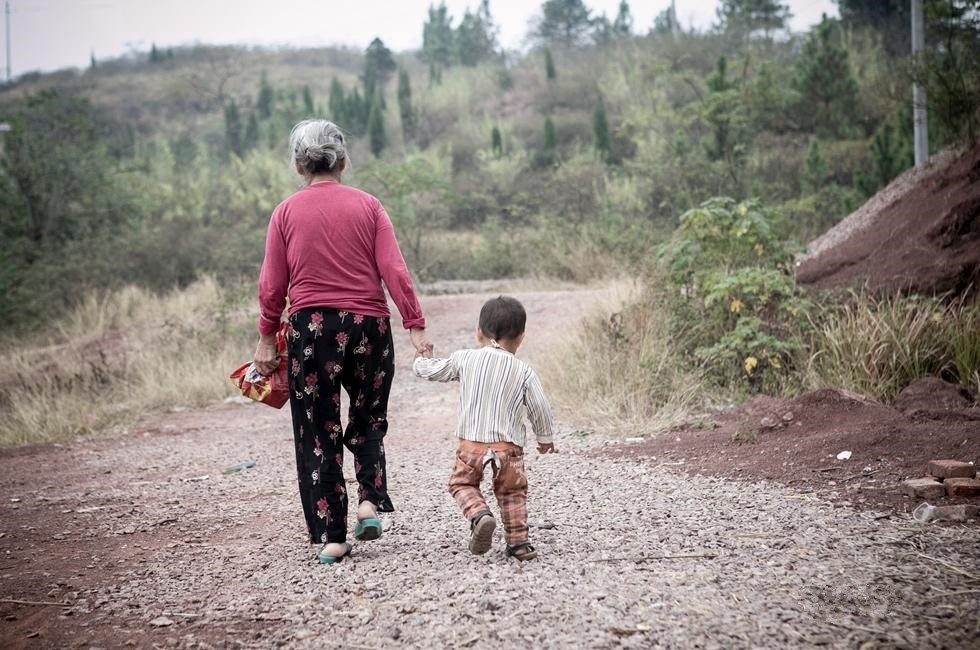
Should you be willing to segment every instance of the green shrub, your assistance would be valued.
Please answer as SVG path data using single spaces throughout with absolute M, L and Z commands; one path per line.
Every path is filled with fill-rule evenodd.
M 778 389 L 786 384 L 793 362 L 801 348 L 800 332 L 810 305 L 796 285 L 790 268 L 795 247 L 779 238 L 779 218 L 754 200 L 738 203 L 728 198 L 714 198 L 683 214 L 674 238 L 660 249 L 671 291 L 668 298 L 671 331 L 684 355 L 698 364 L 709 378 L 721 384 L 753 391 Z

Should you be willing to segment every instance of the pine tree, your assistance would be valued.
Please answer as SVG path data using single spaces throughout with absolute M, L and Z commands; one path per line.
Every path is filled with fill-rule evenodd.
M 566 46 L 582 45 L 593 28 L 593 20 L 589 9 L 582 0 L 546 0 L 542 6 L 542 15 L 533 34 L 539 41 L 546 44 L 557 43 Z
M 593 125 L 594 147 L 601 159 L 606 162 L 612 162 L 612 150 L 610 133 L 605 104 L 601 95 L 599 95 L 593 113 Z
M 250 112 L 241 146 L 243 153 L 257 146 L 260 140 L 260 133 L 258 120 L 255 113 Z
M 389 78 L 396 68 L 396 64 L 390 51 L 380 38 L 374 38 L 365 51 L 364 66 L 362 77 L 366 97 L 372 97 L 376 91 L 384 109 L 383 101 L 384 89 Z
M 403 68 L 399 70 L 397 95 L 402 127 L 403 137 L 406 142 L 414 141 L 415 135 L 415 122 L 416 118 L 414 109 L 412 105 L 411 89 L 409 76 Z
M 256 107 L 261 117 L 265 119 L 270 117 L 274 109 L 275 95 L 274 91 L 268 80 L 266 73 L 263 71 L 260 82 L 260 87 L 256 102 Z
M 493 56 L 496 51 L 498 30 L 492 19 L 489 8 L 489 0 L 482 0 L 479 8 L 475 13 L 467 9 L 459 25 L 455 31 L 455 59 L 464 66 L 472 66 Z
M 308 85 L 304 85 L 302 94 L 303 98 L 303 104 L 304 110 L 307 116 L 312 116 L 316 111 L 313 96 L 310 88 Z
M 627 0 L 621 0 L 616 17 L 612 25 L 612 29 L 614 34 L 619 37 L 628 36 L 632 34 L 634 21 Z
M 149 56 L 149 63 L 159 63 L 162 59 L 162 57 L 154 42 L 151 45 L 151 50 Z
M 550 116 L 546 116 L 544 122 L 544 130 L 543 128 L 544 136 L 543 146 L 546 152 L 553 152 L 557 146 L 557 137 L 554 124 Z
M 225 125 L 226 145 L 229 152 L 242 156 L 242 125 L 240 113 L 233 99 L 226 106 L 224 111 Z
M 544 48 L 544 61 L 546 77 L 549 81 L 556 79 L 556 69 L 550 48 Z
M 387 147 L 387 138 L 385 130 L 383 112 L 380 99 L 380 93 L 374 93 L 371 105 L 367 126 L 370 150 L 375 157 L 380 156 L 381 152 Z
M 97 66 L 96 57 L 95 59 L 94 51 L 90 53 L 90 69 L 94 70 Z
M 346 113 L 349 123 L 349 127 L 354 134 L 359 135 L 364 135 L 367 131 L 368 122 L 370 114 L 371 105 L 367 98 L 362 98 L 356 85 L 353 90 L 347 97 L 346 102 Z
M 428 12 L 428 17 L 423 27 L 423 43 L 421 53 L 422 59 L 429 64 L 430 83 L 440 83 L 442 70 L 451 65 L 454 49 L 454 33 L 445 3 L 441 2 L 438 6 L 430 5 Z
M 347 105 L 343 88 L 339 81 L 334 77 L 331 82 L 328 101 L 331 121 L 344 127 L 348 127 L 350 122 L 347 111 Z
M 711 76 L 707 79 L 706 83 L 709 89 L 714 93 L 718 93 L 723 92 L 732 88 L 734 84 L 728 81 L 726 76 L 727 72 L 727 58 L 723 55 L 716 60 L 715 69 Z
M 814 130 L 817 134 L 830 137 L 840 137 L 848 132 L 857 103 L 857 84 L 849 68 L 847 51 L 836 42 L 835 22 L 825 17 L 809 35 L 796 62 L 796 76 L 793 84 L 801 95 L 800 114 L 801 122 Z
M 813 138 L 810 143 L 804 165 L 802 180 L 802 186 L 805 193 L 812 194 L 820 190 L 828 174 L 828 166 L 822 155 L 819 140 Z
M 738 31 L 750 36 L 755 32 L 762 31 L 766 39 L 771 38 L 771 32 L 786 28 L 787 22 L 792 15 L 788 7 L 778 0 L 722 0 L 716 11 L 722 28 L 731 31 Z
M 502 134 L 496 125 L 492 128 L 491 135 L 491 149 L 494 154 L 499 157 L 503 152 Z

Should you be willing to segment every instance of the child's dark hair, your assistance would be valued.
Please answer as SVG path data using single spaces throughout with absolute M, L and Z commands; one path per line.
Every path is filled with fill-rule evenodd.
M 515 339 L 525 332 L 526 312 L 522 304 L 514 298 L 507 296 L 499 296 L 487 301 L 481 309 L 479 320 L 479 327 L 484 335 L 494 340 L 502 340 Z

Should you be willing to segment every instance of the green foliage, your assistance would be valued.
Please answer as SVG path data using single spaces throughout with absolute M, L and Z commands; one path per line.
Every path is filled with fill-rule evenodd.
M 428 17 L 423 27 L 423 42 L 420 54 L 423 60 L 429 65 L 430 81 L 434 83 L 440 83 L 442 70 L 451 65 L 454 51 L 454 35 L 450 17 L 444 1 L 437 6 L 431 4 L 428 11 Z
M 412 104 L 412 95 L 410 81 L 408 74 L 404 69 L 400 69 L 399 72 L 397 94 L 399 110 L 401 121 L 403 135 L 405 142 L 413 142 L 415 138 L 416 120 L 416 115 L 415 110 Z
M 544 121 L 543 134 L 543 147 L 546 152 L 553 152 L 557 146 L 557 137 L 554 124 L 550 116 L 546 116 Z
M 914 164 L 912 125 L 911 109 L 906 105 L 895 117 L 883 123 L 876 131 L 872 139 L 870 148 L 872 167 L 870 174 L 859 170 L 855 174 L 855 186 L 868 197 Z
M 455 32 L 455 55 L 460 64 L 467 66 L 473 66 L 494 56 L 497 49 L 497 37 L 498 29 L 494 22 L 489 9 L 489 0 L 482 0 L 476 12 L 472 12 L 467 8 Z
M 785 381 L 790 365 L 801 349 L 799 327 L 810 307 L 795 284 L 791 266 L 794 248 L 779 237 L 779 218 L 754 199 L 740 203 L 728 198 L 714 198 L 683 214 L 673 239 L 661 249 L 671 288 L 669 308 L 671 328 L 684 354 L 699 365 L 709 377 L 723 385 L 741 386 L 750 390 L 774 389 Z
M 980 0 L 949 0 L 944 2 L 931 2 L 926 5 L 926 50 L 913 67 L 913 78 L 925 87 L 929 109 L 929 117 L 939 128 L 930 130 L 940 136 L 942 141 L 969 145 L 980 140 L 980 37 Z
M 618 8 L 616 17 L 612 25 L 613 33 L 618 37 L 623 37 L 632 35 L 634 20 L 627 0 L 621 0 Z
M 871 30 L 881 35 L 886 50 L 891 57 L 903 57 L 908 55 L 910 46 L 910 24 L 911 20 L 909 0 L 837 0 L 842 23 L 852 29 Z M 928 3 L 932 0 L 924 0 Z
M 828 176 L 829 170 L 826 162 L 823 157 L 818 139 L 813 138 L 810 143 L 805 162 L 801 186 L 805 193 L 812 194 L 820 190 Z
M 503 154 L 503 145 L 501 132 L 498 126 L 494 125 L 491 131 L 491 150 L 495 155 L 499 156 Z
M 225 127 L 225 140 L 227 151 L 239 156 L 243 155 L 243 129 L 241 117 L 238 107 L 234 101 L 230 101 L 225 107 L 224 113 Z
M 791 16 L 789 8 L 777 0 L 721 0 L 720 5 L 716 11 L 721 27 L 728 31 L 736 31 L 749 36 L 761 30 L 767 40 L 771 37 L 772 32 L 784 29 L 788 20 Z
M 344 128 L 349 128 L 347 110 L 347 104 L 343 87 L 337 78 L 333 78 L 331 81 L 328 99 L 328 105 L 330 113 L 329 119 Z
M 241 146 L 243 152 L 256 147 L 259 143 L 260 137 L 258 119 L 253 111 L 249 116 L 242 140 Z
M 545 44 L 551 43 L 566 46 L 571 46 L 584 44 L 593 26 L 591 12 L 582 0 L 545 0 L 541 8 L 542 14 L 533 33 L 535 38 Z
M 275 92 L 271 84 L 268 79 L 267 74 L 263 71 L 260 82 L 260 87 L 256 102 L 256 108 L 263 119 L 268 119 L 272 114 L 275 108 Z
M 387 145 L 387 137 L 385 129 L 383 113 L 379 94 L 373 94 L 374 100 L 371 106 L 368 121 L 368 133 L 369 143 L 371 151 L 374 156 L 379 156 Z
M 600 158 L 606 162 L 613 162 L 612 144 L 604 100 L 600 94 L 597 99 L 593 113 L 592 123 L 593 135 L 593 145 Z
M 368 102 L 373 102 L 373 98 L 376 93 L 383 102 L 383 94 L 387 81 L 397 67 L 391 52 L 384 44 L 380 38 L 375 38 L 371 42 L 365 52 L 362 80 Z
M 309 85 L 303 85 L 303 109 L 307 116 L 312 116 L 315 114 L 316 110 L 315 104 L 312 92 Z
M 551 80 L 556 79 L 557 74 L 552 54 L 550 48 L 544 48 L 544 63 L 546 79 Z
M 850 70 L 847 51 L 839 44 L 839 31 L 835 22 L 825 17 L 807 38 L 800 56 L 796 61 L 796 77 L 794 85 L 800 94 L 799 122 L 819 135 L 825 137 L 843 136 L 851 131 L 857 98 L 857 85 Z

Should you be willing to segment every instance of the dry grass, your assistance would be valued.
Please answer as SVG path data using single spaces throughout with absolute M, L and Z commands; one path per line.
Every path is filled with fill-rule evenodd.
M 637 300 L 638 288 L 623 284 L 609 289 L 606 299 L 584 315 L 580 325 L 571 324 L 566 335 L 555 342 L 540 369 L 550 396 L 576 427 L 598 431 L 605 435 L 650 435 L 658 433 L 680 422 L 700 403 L 702 392 L 701 384 L 693 372 L 679 364 L 666 329 L 664 314 L 649 295 Z
M 227 375 L 251 354 L 253 323 L 245 298 L 237 300 L 210 278 L 160 296 L 132 286 L 111 294 L 87 296 L 68 316 L 50 324 L 48 333 L 54 340 L 35 341 L 33 345 L 7 345 L 1 359 L 6 372 L 0 388 L 0 446 L 57 441 L 94 433 L 151 411 L 179 406 L 200 406 L 234 393 Z
M 804 386 L 811 388 L 829 386 L 840 387 L 883 400 L 890 400 L 912 381 L 927 375 L 934 375 L 958 382 L 980 393 L 980 304 L 966 304 L 960 301 L 945 302 L 918 296 L 893 296 L 877 297 L 865 292 L 853 292 L 843 303 L 831 306 L 815 318 L 810 357 L 804 363 Z

